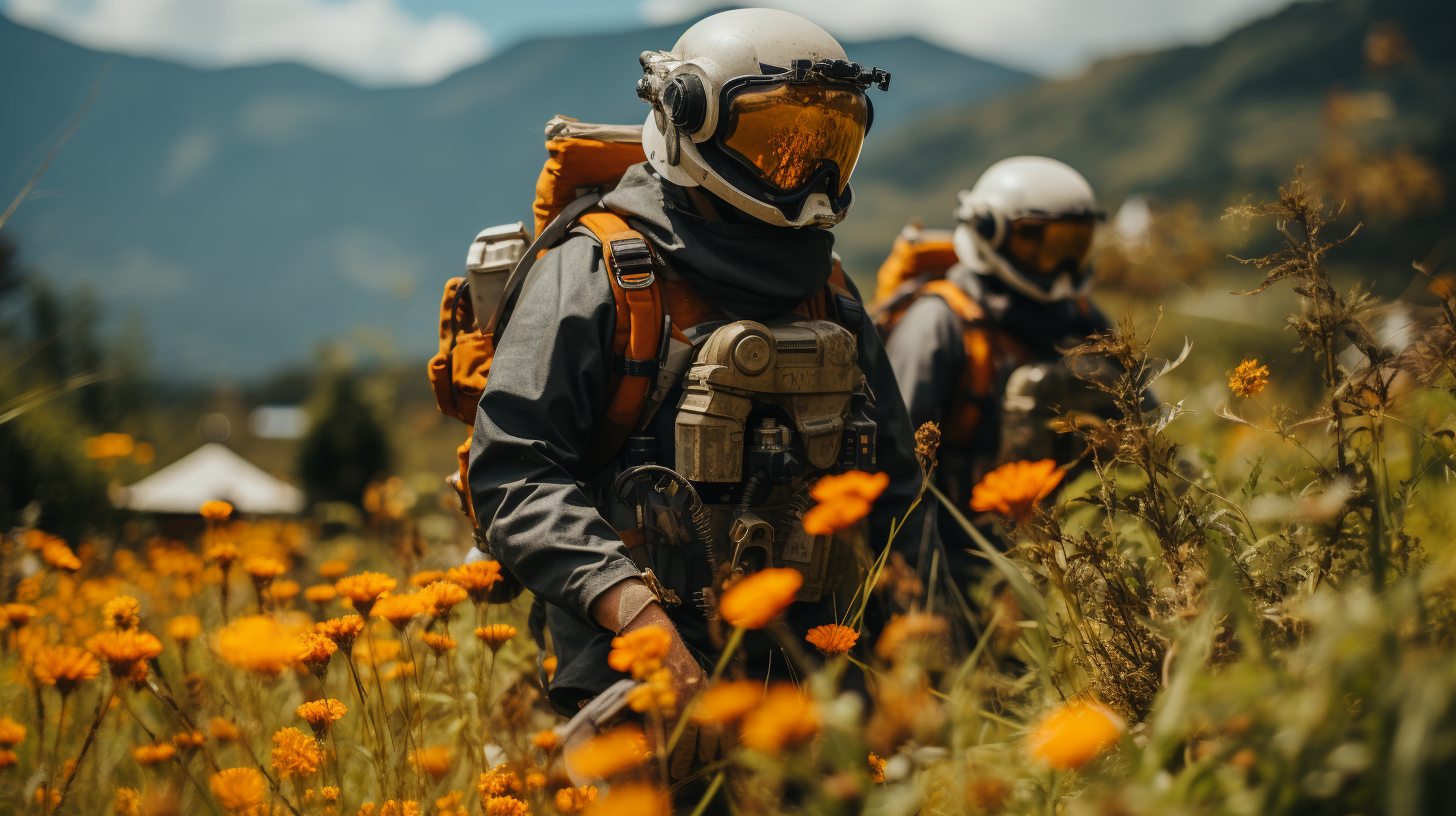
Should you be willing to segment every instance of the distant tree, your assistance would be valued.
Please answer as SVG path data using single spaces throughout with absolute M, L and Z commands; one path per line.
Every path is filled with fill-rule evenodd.
M 360 505 L 365 487 L 370 481 L 387 472 L 390 458 L 387 433 L 369 405 L 361 396 L 357 375 L 343 373 L 335 377 L 329 385 L 324 409 L 304 439 L 300 454 L 300 472 L 310 503 L 325 501 L 340 501 Z

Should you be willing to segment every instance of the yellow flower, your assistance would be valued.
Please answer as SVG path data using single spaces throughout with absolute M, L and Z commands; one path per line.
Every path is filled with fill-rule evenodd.
M 1017 523 L 1023 523 L 1031 519 L 1039 502 L 1051 493 L 1063 479 L 1065 471 L 1056 467 L 1055 460 L 1048 459 L 1035 462 L 1019 461 L 1005 464 L 988 473 L 973 489 L 970 507 L 977 512 L 992 512 L 1006 517 Z
M 477 787 L 483 802 L 488 797 L 499 797 L 522 793 L 522 786 L 519 777 L 505 763 L 492 768 L 481 774 L 478 780 Z
M 63 696 L 67 695 L 81 683 L 96 678 L 100 671 L 99 662 L 88 652 L 78 647 L 61 645 L 40 648 L 35 654 L 32 670 L 36 679 L 44 685 L 54 685 Z
M 340 789 L 335 786 L 323 786 L 320 791 L 321 798 L 326 802 L 330 803 L 337 802 L 340 795 Z
M 902 615 L 893 615 L 890 622 L 885 626 L 875 647 L 876 654 L 885 659 L 897 659 L 903 656 L 907 647 L 915 643 L 921 643 L 939 638 L 948 631 L 949 625 L 945 618 L 931 613 L 913 611 Z
M 166 632 L 169 637 L 181 643 L 186 643 L 197 637 L 201 632 L 201 623 L 199 617 L 192 615 L 181 615 L 172 618 L 168 621 Z
M 817 704 L 792 683 L 776 683 L 770 689 L 759 706 L 746 716 L 742 725 L 742 743 L 748 748 L 765 753 L 777 753 L 785 748 L 805 742 L 814 737 L 820 729 L 820 718 Z
M 448 745 L 437 745 L 414 751 L 410 758 L 415 767 L 432 776 L 437 782 L 450 772 L 454 759 L 454 749 Z
M 554 797 L 554 802 L 556 809 L 567 816 L 581 812 L 584 808 L 598 800 L 598 789 L 594 786 L 572 787 L 558 789 Z
M 549 753 L 557 748 L 560 743 L 560 736 L 554 729 L 547 729 L 534 734 L 532 741 L 533 745 Z M 23 727 L 22 729 L 22 739 L 23 737 Z
M 528 804 L 522 800 L 508 796 L 506 797 L 488 797 L 483 802 L 485 816 L 531 816 Z
M 110 600 L 103 606 L 103 619 L 106 626 L 113 629 L 125 630 L 137 627 L 140 622 L 140 606 L 137 599 L 131 596 L 121 595 Z
M 349 562 L 338 559 L 335 559 L 326 561 L 319 565 L 317 571 L 321 578 L 328 579 L 337 579 L 344 575 L 350 568 Z
M 1122 718 L 1109 708 L 1095 701 L 1075 700 L 1054 710 L 1042 718 L 1033 729 L 1027 740 L 1027 752 L 1033 759 L 1043 761 L 1050 767 L 1063 770 L 1079 768 L 1117 742 L 1126 726 Z
M 885 772 L 886 760 L 880 757 L 872 751 L 868 755 L 868 764 L 870 769 L 871 781 L 875 784 L 883 784 L 885 781 Z
M 492 589 L 501 578 L 499 562 L 490 560 L 475 562 L 451 569 L 446 573 L 446 579 L 464 588 L 474 603 L 482 603 L 487 600 Z
M 613 785 L 604 801 L 594 804 L 585 811 L 585 816 L 671 816 L 671 801 L 668 794 L 650 785 L 641 783 Z
M 232 514 L 234 509 L 232 505 L 226 501 L 212 500 L 203 503 L 199 509 L 199 514 L 206 519 L 213 521 L 220 521 L 229 518 Z
M 27 733 L 26 726 L 19 723 L 7 716 L 0 719 L 0 748 L 10 749 L 24 741 Z
M 423 611 L 422 593 L 399 595 L 386 594 L 378 598 L 372 609 L 371 616 L 387 619 L 396 629 L 403 630 L 411 620 Z
M 162 644 L 157 638 L 149 633 L 133 630 L 116 629 L 98 633 L 87 640 L 86 645 L 88 649 L 107 661 L 112 676 L 119 677 L 131 674 L 138 664 L 155 657 L 162 651 Z
M 176 746 L 171 743 L 158 743 L 154 744 L 133 747 L 130 752 L 138 763 L 144 766 L 159 764 L 173 758 L 176 754 Z
M 672 672 L 668 669 L 660 669 L 651 673 L 637 686 L 628 693 L 627 702 L 632 709 L 640 713 L 653 710 L 670 715 L 676 704 L 676 694 L 672 684 Z
M 305 665 L 313 676 L 321 680 L 326 676 L 331 656 L 339 649 L 335 642 L 326 636 L 316 631 L 308 631 L 299 636 L 297 640 L 299 651 L 298 661 Z
M 232 742 L 240 738 L 241 732 L 233 722 L 222 717 L 213 717 L 208 726 L 210 736 L 215 740 L 222 743 Z
M 357 615 L 349 615 L 321 622 L 316 625 L 316 631 L 331 639 L 342 651 L 349 652 L 358 636 L 362 633 L 365 625 L 363 618 Z
M 277 677 L 298 660 L 300 652 L 298 641 L 294 638 L 273 618 L 265 616 L 248 616 L 235 621 L 217 633 L 217 650 L 224 661 L 233 666 L 255 674 L 272 677 Z
M 840 475 L 822 477 L 811 490 L 811 496 L 819 503 L 805 513 L 802 522 L 805 531 L 813 535 L 830 535 L 853 525 L 869 513 L 873 503 L 889 484 L 889 476 L 885 473 L 871 474 L 859 471 L 850 471 Z
M 271 750 L 271 765 L 281 778 L 294 776 L 309 776 L 317 771 L 323 759 L 322 754 L 315 739 L 292 727 L 286 727 L 276 731 L 272 738 L 275 747 Z
M 80 569 L 81 562 L 67 544 L 60 539 L 52 536 L 46 538 L 40 550 L 41 556 L 44 561 L 54 568 L 70 572 L 74 572 Z
M 1228 372 L 1230 389 L 1236 396 L 1245 397 L 1255 396 L 1262 392 L 1269 382 L 1269 372 L 1267 366 L 1259 366 L 1257 359 L 1245 359 L 1232 371 Z
M 458 644 L 456 640 L 447 633 L 424 632 L 421 636 L 422 640 L 434 651 L 437 656 L 443 655 L 455 649 Z
M 321 606 L 334 599 L 337 595 L 337 591 L 332 584 L 320 584 L 308 587 L 303 592 L 305 598 L 308 602 L 317 604 Z
M 493 652 L 497 652 L 501 647 L 515 636 L 517 632 L 516 627 L 506 624 L 493 624 L 475 629 L 475 636 L 486 644 Z
M 350 600 L 361 615 L 367 616 L 380 595 L 396 588 L 397 581 L 384 574 L 375 572 L 364 572 L 359 574 L 339 579 L 334 586 L 340 595 Z
M 775 619 L 794 599 L 803 582 L 803 575 L 793 568 L 769 568 L 743 577 L 725 591 L 719 605 L 719 616 L 731 625 L 752 629 L 761 629 Z
M 212 775 L 209 781 L 209 786 L 217 802 L 229 816 L 263 816 L 264 812 L 263 807 L 266 794 L 265 782 L 261 773 L 253 768 L 239 767 L 226 769 Z
M 764 697 L 763 683 L 745 680 L 720 682 L 706 691 L 693 711 L 692 720 L 701 723 L 724 725 L 738 720 L 756 707 Z
M 347 712 L 347 707 L 341 701 L 330 698 L 302 703 L 296 709 L 296 714 L 307 722 L 316 734 L 321 735 L 328 730 L 331 724 L 344 716 Z
M 628 724 L 603 733 L 568 751 L 565 758 L 567 766 L 578 776 L 597 779 L 605 779 L 637 767 L 652 756 L 647 739 L 640 727 L 634 724 Z
M 418 588 L 422 588 L 438 581 L 444 580 L 445 576 L 445 572 L 441 570 L 425 570 L 416 573 L 409 578 L 409 584 Z
M 466 599 L 468 592 L 455 583 L 444 581 L 438 581 L 429 585 L 421 592 L 423 611 L 438 620 L 446 619 L 457 604 Z
M 855 644 L 859 636 L 858 632 L 850 627 L 838 624 L 828 624 L 815 627 L 809 630 L 806 635 L 806 640 L 828 658 L 846 654 Z
M 114 790 L 112 805 L 113 816 L 141 816 L 140 797 L 139 792 L 133 788 L 119 787 Z
M 612 650 L 608 657 L 608 665 L 618 672 L 630 672 L 636 679 L 640 679 L 658 670 L 672 643 L 672 636 L 658 625 L 648 625 L 612 639 Z

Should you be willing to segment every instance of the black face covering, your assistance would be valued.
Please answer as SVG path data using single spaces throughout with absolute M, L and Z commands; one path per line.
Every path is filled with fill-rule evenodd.
M 603 198 L 603 205 L 627 217 L 701 297 L 735 319 L 765 320 L 784 315 L 820 291 L 825 285 L 832 270 L 832 234 L 814 227 L 794 228 L 771 225 L 743 215 L 722 202 L 714 203 L 726 219 L 718 222 L 697 214 L 683 189 L 660 178 L 644 163 L 629 169 L 616 189 Z
M 982 298 L 991 319 L 998 327 L 1012 335 L 1037 357 L 1050 359 L 1059 356 L 1061 352 L 1084 341 L 1089 335 L 1106 329 L 1106 320 L 1093 308 L 1088 315 L 1083 313 L 1076 300 L 1070 299 L 1046 303 L 1039 302 L 1022 294 L 992 275 L 980 275 L 977 280 L 986 293 L 995 296 Z

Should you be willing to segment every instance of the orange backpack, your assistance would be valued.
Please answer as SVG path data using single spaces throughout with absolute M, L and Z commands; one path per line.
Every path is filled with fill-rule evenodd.
M 658 405 L 681 372 L 665 366 L 675 350 L 692 347 L 685 330 L 722 316 L 686 283 L 655 274 L 662 267 L 651 244 L 618 214 L 595 205 L 605 191 L 612 189 L 631 166 L 646 161 L 639 127 L 586 125 L 559 116 L 547 124 L 547 160 L 538 179 L 534 206 L 537 258 L 575 224 L 588 229 L 600 243 L 615 302 L 616 316 L 607 409 L 596 425 L 581 469 L 585 476 L 597 471 L 620 450 L 650 405 Z M 510 306 L 532 258 L 529 254 L 513 274 L 494 316 L 475 315 L 470 297 L 463 297 L 464 278 L 452 278 L 445 286 L 440 310 L 439 349 L 429 362 L 428 373 L 440 410 L 473 428 L 477 406 L 488 381 L 496 343 L 508 320 Z M 797 311 L 814 320 L 838 317 L 845 297 L 853 301 L 837 260 L 828 285 Z M 475 520 L 467 479 L 470 436 L 457 450 L 458 471 L 449 478 L 473 524 Z

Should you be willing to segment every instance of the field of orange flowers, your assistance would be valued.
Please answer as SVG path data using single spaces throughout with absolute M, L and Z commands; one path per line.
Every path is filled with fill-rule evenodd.
M 587 741 L 566 746 L 542 690 L 556 663 L 526 635 L 529 596 L 498 603 L 499 564 L 460 565 L 456 550 L 417 560 L 383 528 L 368 542 L 322 538 L 306 523 L 238 518 L 220 501 L 199 508 L 207 526 L 189 540 L 156 537 L 130 548 L 99 538 L 70 542 L 34 528 L 6 532 L 0 554 L 5 628 L 0 663 L 0 813 L 155 815 L 641 814 L 723 812 L 721 790 L 735 813 L 1133 814 L 1430 813 L 1444 806 L 1442 783 L 1456 756 L 1456 491 L 1449 483 L 1456 447 L 1456 285 L 1440 277 L 1404 316 L 1416 328 L 1396 340 L 1380 328 L 1391 307 L 1333 285 L 1323 259 L 1340 244 L 1328 206 L 1296 182 L 1275 201 L 1234 215 L 1275 222 L 1285 246 L 1256 263 L 1270 286 L 1292 279 L 1300 308 L 1288 320 L 1302 348 L 1275 363 L 1246 359 L 1217 383 L 1219 407 L 1193 415 L 1179 369 L 1196 351 L 1157 360 L 1132 320 L 1072 351 L 1068 362 L 1116 407 L 1113 417 L 1062 414 L 1054 429 L 1082 440 L 1077 462 L 1012 462 L 986 475 L 965 507 L 952 505 L 927 478 L 921 501 L 942 504 L 975 543 L 988 572 L 959 607 L 892 552 L 893 541 L 869 543 L 870 568 L 840 624 L 818 627 L 784 649 L 818 653 L 794 684 L 744 676 L 733 655 L 749 629 L 786 635 L 778 618 L 800 588 L 795 570 L 763 570 L 728 586 L 715 609 L 729 635 L 705 689 L 680 700 L 667 667 L 668 635 L 650 627 L 615 640 L 608 664 L 638 682 L 625 701 L 635 716 Z M 803 523 L 817 533 L 852 532 L 885 487 L 885 477 L 854 472 L 820 481 Z M 933 474 L 938 432 L 929 425 L 917 433 L 918 456 Z M 880 632 L 864 628 L 870 598 L 897 610 Z M 1313 396 L 1280 390 L 1299 370 L 1321 385 Z M 844 688 L 848 671 L 863 672 L 867 694 Z M 699 759 L 673 750 L 696 739 Z

